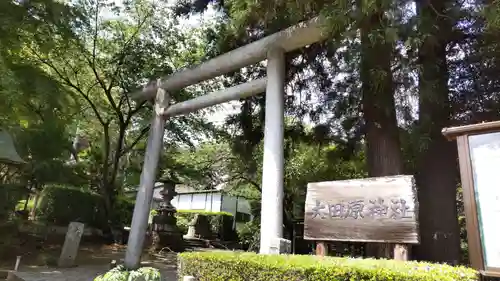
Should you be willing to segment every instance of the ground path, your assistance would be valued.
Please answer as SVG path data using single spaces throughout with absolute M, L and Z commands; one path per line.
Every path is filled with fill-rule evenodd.
M 57 254 L 60 253 L 60 249 L 47 250 L 36 255 L 31 255 L 21 260 L 21 265 L 17 273 L 8 281 L 67 281 L 91 281 L 97 276 L 107 271 L 111 260 L 122 261 L 125 253 L 125 247 L 118 245 L 113 246 L 91 247 L 82 247 L 79 252 L 76 262 L 78 266 L 68 269 L 60 269 L 52 266 L 57 260 Z M 150 266 L 161 270 L 163 281 L 173 281 L 177 280 L 177 253 L 164 253 L 160 256 L 143 255 L 143 266 Z M 9 270 L 13 268 L 5 264 L 0 269 Z

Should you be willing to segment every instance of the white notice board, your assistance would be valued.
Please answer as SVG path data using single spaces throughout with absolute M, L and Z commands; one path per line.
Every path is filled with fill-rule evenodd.
M 490 134 L 474 135 L 469 136 L 469 144 L 475 192 L 476 196 L 476 201 L 482 247 L 485 265 L 488 267 L 500 268 L 500 170 L 500 133 L 488 133 Z

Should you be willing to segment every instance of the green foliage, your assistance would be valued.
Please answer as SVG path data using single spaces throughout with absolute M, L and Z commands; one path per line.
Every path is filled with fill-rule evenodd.
M 260 221 L 256 220 L 252 220 L 252 221 L 244 223 L 237 223 L 236 228 L 237 233 L 238 237 L 238 241 L 243 245 L 246 246 L 249 251 L 258 251 L 260 244 Z
M 73 1 L 37 0 L 20 3 L 10 0 L 0 3 L 1 26 L 0 31 L 5 31 L 0 39 L 0 101 L 0 124 L 20 140 L 19 151 L 23 159 L 29 160 L 30 164 L 16 180 L 30 182 L 34 189 L 41 189 L 48 184 L 79 186 L 85 185 L 103 197 L 107 219 L 113 221 L 129 221 L 129 217 L 121 217 L 123 204 L 118 196 L 123 189 L 121 185 L 137 185 L 138 177 L 133 172 L 141 167 L 151 111 L 149 106 L 142 102 L 138 102 L 123 94 L 137 90 L 151 79 L 170 74 L 178 68 L 197 63 L 204 54 L 198 30 L 182 28 L 172 17 L 169 6 L 161 1 L 157 3 L 141 0 L 124 1 L 120 4 L 104 0 L 77 0 Z M 167 123 L 168 141 L 192 145 L 191 138 L 195 135 L 204 135 L 210 128 L 198 112 L 187 118 L 179 118 Z M 192 89 L 173 92 L 174 101 L 185 100 L 205 93 L 203 88 Z M 71 139 L 79 139 L 83 142 L 71 145 Z M 71 155 L 74 161 L 67 161 Z
M 130 225 L 131 224 L 135 202 L 134 200 L 128 197 L 124 196 L 118 196 L 116 201 L 113 206 L 113 210 L 111 218 L 111 222 L 120 226 Z
M 364 280 L 391 281 L 433 281 L 437 280 L 456 281 L 466 281 L 479 280 L 478 272 L 469 268 L 427 263 L 411 262 L 404 262 L 389 260 L 362 259 L 288 255 L 260 255 L 249 253 L 221 252 L 201 252 L 199 253 L 180 253 L 180 261 L 181 265 L 180 276 L 190 275 L 201 281 L 234 281 L 238 280 L 267 281 L 277 281 L 332 280 L 341 281 Z
M 186 215 L 181 213 L 177 213 L 176 215 L 177 221 L 177 226 L 181 232 L 182 233 L 187 233 L 189 226 L 190 223 L 192 219 L 192 216 L 186 216 Z
M 106 273 L 95 278 L 94 281 L 137 281 L 141 280 L 146 281 L 161 281 L 161 275 L 159 270 L 154 268 L 148 267 L 143 267 L 136 270 L 127 270 L 124 266 L 120 265 L 112 269 Z
M 118 196 L 113 208 L 112 216 L 106 220 L 103 209 L 104 209 L 103 199 L 100 195 L 84 190 L 72 187 L 52 186 L 48 186 L 43 190 L 37 211 L 37 219 L 57 225 L 66 226 L 69 222 L 74 221 L 82 222 L 91 227 L 101 228 L 106 224 L 110 224 L 116 226 L 130 225 L 132 218 L 134 205 L 134 201 L 124 196 Z
M 14 185 L 0 184 L 0 222 L 4 221 L 10 217 L 10 216 L 15 210 L 16 205 L 19 200 L 26 196 L 26 189 L 18 185 Z
M 81 222 L 89 226 L 100 228 L 104 225 L 102 210 L 102 199 L 99 195 L 78 189 L 58 186 L 47 186 L 42 193 L 39 205 L 37 209 L 37 218 L 48 223 L 63 226 L 67 226 L 70 222 L 75 221 Z
M 207 211 L 185 210 L 177 210 L 176 216 L 177 220 L 177 225 L 181 231 L 181 232 L 186 233 L 191 222 L 196 214 L 207 216 L 209 217 L 210 224 L 213 231 L 217 232 L 221 221 L 224 216 L 230 217 L 234 216 L 230 213 L 226 212 L 211 212 Z
M 483 12 L 487 22 L 487 27 L 493 31 L 499 30 L 500 26 L 500 15 L 499 17 L 500 9 L 500 1 L 496 0 L 492 0 L 489 5 L 485 6 Z

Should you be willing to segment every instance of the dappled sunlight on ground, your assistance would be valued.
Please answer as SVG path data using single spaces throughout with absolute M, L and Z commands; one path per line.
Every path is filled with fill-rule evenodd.
M 101 245 L 83 244 L 79 250 L 76 262 L 77 267 L 66 269 L 54 268 L 60 253 L 61 247 L 56 245 L 45 247 L 37 251 L 32 251 L 27 255 L 23 255 L 20 266 L 18 276 L 28 281 L 42 280 L 61 281 L 65 280 L 84 281 L 90 281 L 98 275 L 108 270 L 110 261 L 115 260 L 120 264 L 123 259 L 125 254 L 126 246 L 117 244 L 111 245 Z M 160 256 L 145 254 L 142 259 L 143 265 L 158 268 L 162 273 L 164 280 L 172 281 L 176 280 L 177 256 L 175 253 L 165 253 Z M 9 270 L 13 269 L 15 262 L 15 255 L 13 259 L 3 260 L 0 269 Z

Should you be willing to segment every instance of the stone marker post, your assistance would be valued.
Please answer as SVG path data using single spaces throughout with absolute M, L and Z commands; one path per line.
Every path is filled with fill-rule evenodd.
M 58 263 L 58 267 L 71 267 L 75 265 L 74 263 L 78 252 L 78 250 L 82 235 L 83 235 L 84 225 L 83 223 L 75 222 L 71 222 L 69 225 L 68 230 L 66 234 L 65 240 L 60 257 Z
M 273 238 L 275 239 L 271 239 L 270 248 L 269 254 L 290 254 L 291 252 L 291 241 L 283 238 Z

